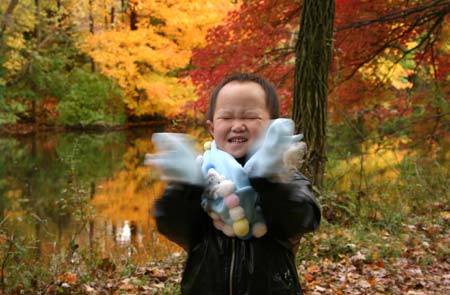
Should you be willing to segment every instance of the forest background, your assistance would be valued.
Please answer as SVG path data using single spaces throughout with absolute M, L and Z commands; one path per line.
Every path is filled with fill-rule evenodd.
M 431 288 L 441 291 L 449 289 L 449 268 L 450 170 L 449 166 L 450 122 L 450 1 L 439 0 L 393 1 L 336 0 L 327 101 L 327 161 L 323 184 L 316 189 L 324 214 L 323 226 L 319 234 L 305 237 L 305 246 L 297 255 L 305 289 L 313 293 L 340 292 L 354 294 L 371 288 L 381 293 L 419 292 Z M 126 128 L 158 121 L 180 125 L 201 121 L 212 88 L 225 76 L 237 71 L 255 73 L 266 77 L 275 84 L 281 97 L 283 116 L 290 117 L 293 106 L 294 72 L 300 21 L 304 2 L 279 0 L 256 1 L 84 0 L 10 0 L 0 3 L 0 129 L 3 134 L 24 134 L 48 130 Z M 3 293 L 12 284 L 11 253 L 14 244 L 5 231 L 1 233 L 2 256 L 1 283 Z M 29 288 L 60 287 L 65 280 L 87 290 L 90 284 L 58 275 L 40 286 L 31 279 L 18 285 Z M 144 282 L 168 282 L 167 276 L 146 275 Z M 117 289 L 124 285 L 117 280 Z M 143 288 L 141 283 L 131 286 Z

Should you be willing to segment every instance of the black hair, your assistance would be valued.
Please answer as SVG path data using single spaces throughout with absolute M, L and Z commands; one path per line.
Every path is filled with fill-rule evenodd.
M 230 76 L 221 81 L 216 87 L 212 93 L 210 100 L 209 106 L 206 115 L 206 119 L 212 121 L 216 105 L 218 95 L 221 89 L 227 84 L 234 81 L 243 82 L 255 82 L 261 86 L 265 93 L 265 98 L 266 106 L 268 110 L 270 115 L 270 119 L 275 119 L 280 116 L 279 105 L 279 99 L 275 88 L 270 82 L 263 78 L 252 74 L 244 73 L 238 73 Z

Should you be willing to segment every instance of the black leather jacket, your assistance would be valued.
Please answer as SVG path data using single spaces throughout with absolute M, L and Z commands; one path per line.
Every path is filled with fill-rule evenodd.
M 251 184 L 260 196 L 262 209 L 269 231 L 264 237 L 244 240 L 225 236 L 222 232 L 215 229 L 210 218 L 202 209 L 200 203 L 203 187 L 177 183 L 169 184 L 162 198 L 155 203 L 154 212 L 158 229 L 163 234 L 186 250 L 188 254 L 182 281 L 182 294 L 187 295 L 262 295 L 266 294 L 295 295 L 302 294 L 295 265 L 295 254 L 302 234 L 318 229 L 320 221 L 320 210 L 312 192 L 310 182 L 302 174 L 295 174 L 291 183 L 275 183 L 263 178 L 250 179 Z

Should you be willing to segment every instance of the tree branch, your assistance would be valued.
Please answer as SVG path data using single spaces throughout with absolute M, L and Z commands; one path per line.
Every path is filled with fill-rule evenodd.
M 390 34 L 394 36 L 384 42 L 371 54 L 356 64 L 352 71 L 340 81 L 346 81 L 353 77 L 360 68 L 373 60 L 383 52 L 386 48 L 397 48 L 398 46 L 394 43 L 413 31 L 418 27 L 422 26 L 431 21 L 436 20 L 417 45 L 410 49 L 403 51 L 403 55 L 393 63 L 396 64 L 406 57 L 406 55 L 420 48 L 426 43 L 425 49 L 429 44 L 434 32 L 439 28 L 439 26 L 443 21 L 446 14 L 450 13 L 450 1 L 446 1 L 445 6 L 441 5 L 439 7 L 444 9 L 431 12 L 420 18 L 416 18 L 414 22 L 401 32 L 394 34 Z M 378 21 L 382 20 L 386 21 L 388 20 L 384 16 L 371 21 L 360 22 L 360 27 L 373 23 L 377 20 Z M 354 23 L 347 26 L 349 28 L 354 28 L 358 27 L 358 23 Z M 421 11 L 431 6 L 429 5 L 422 5 L 426 8 L 422 8 Z M 443 1 L 435 1 L 434 3 Z M 413 15 L 410 13 L 406 15 Z M 399 15 L 399 12 L 395 13 Z M 436 8 L 437 6 L 432 7 Z
M 6 29 L 7 25 L 10 20 L 10 17 L 13 12 L 19 1 L 17 0 L 11 0 L 2 18 L 2 20 L 0 30 L 0 34 L 2 34 Z
M 447 14 L 450 10 L 450 1 L 446 0 L 439 0 L 429 3 L 415 6 L 407 9 L 397 10 L 394 11 L 377 18 L 355 22 L 335 28 L 334 32 L 338 32 L 350 29 L 360 28 L 376 23 L 390 22 L 395 21 L 399 19 L 404 19 L 415 14 L 432 9 L 433 14 Z

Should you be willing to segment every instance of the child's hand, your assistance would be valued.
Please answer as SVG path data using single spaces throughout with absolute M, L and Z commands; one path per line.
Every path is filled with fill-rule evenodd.
M 245 165 L 248 171 L 249 177 L 268 177 L 277 176 L 281 174 L 285 168 L 283 164 L 283 154 L 288 150 L 292 143 L 299 141 L 302 136 L 300 135 L 293 136 L 294 128 L 294 122 L 289 119 L 276 119 L 271 123 L 266 132 L 260 147 L 254 155 L 249 159 Z
M 147 165 L 154 165 L 160 168 L 163 173 L 162 179 L 172 181 L 183 182 L 198 185 L 202 185 L 204 182 L 203 176 L 201 172 L 201 165 L 196 159 L 198 152 L 194 146 L 193 139 L 189 136 L 185 134 L 169 133 L 155 133 L 152 137 L 152 141 L 157 151 L 157 154 L 146 154 L 144 163 Z
M 297 170 L 301 168 L 305 160 L 304 159 L 307 152 L 307 146 L 305 142 L 301 141 L 294 143 L 290 145 L 288 149 L 284 152 L 283 157 L 283 161 L 284 165 L 287 169 L 291 171 L 293 170 Z

